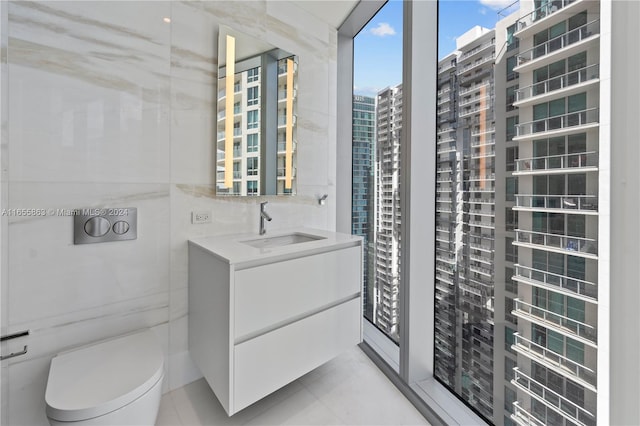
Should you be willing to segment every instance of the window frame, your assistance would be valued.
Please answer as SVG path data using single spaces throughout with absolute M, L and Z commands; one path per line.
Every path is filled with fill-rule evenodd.
M 391 340 L 375 341 L 375 330 L 368 330 L 368 322 L 364 322 L 364 339 L 361 347 L 387 376 L 431 423 L 460 424 L 481 424 L 485 422 L 434 377 L 434 319 L 433 308 L 435 304 L 435 210 L 430 200 L 435 199 L 436 177 L 436 161 L 424 163 L 421 158 L 436 158 L 436 103 L 431 101 L 437 99 L 437 38 L 438 2 L 404 1 L 403 42 L 403 116 L 401 166 L 402 170 L 401 195 L 403 216 L 401 230 L 403 236 L 402 273 L 402 288 L 400 292 L 400 344 L 395 353 L 385 352 L 390 348 L 379 346 Z M 353 38 L 386 2 L 378 0 L 359 2 L 338 30 L 337 119 L 336 198 L 336 229 L 340 232 L 351 233 L 352 109 L 353 85 Z M 416 135 L 416 143 L 411 143 L 411 134 Z M 412 114 L 421 119 L 411 121 Z M 418 234 L 422 238 L 410 238 Z M 412 92 L 421 96 L 411 96 Z

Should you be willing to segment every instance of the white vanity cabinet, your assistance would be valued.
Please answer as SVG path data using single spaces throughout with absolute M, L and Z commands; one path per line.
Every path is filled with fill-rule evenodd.
M 247 245 L 245 241 L 258 236 L 209 237 L 189 241 L 189 345 L 191 356 L 229 415 L 237 412 L 310 371 L 361 341 L 362 335 L 362 239 L 350 235 L 313 230 L 303 230 L 320 238 L 311 241 L 267 248 L 257 248 Z M 263 237 L 268 244 L 268 238 L 278 239 L 278 234 Z

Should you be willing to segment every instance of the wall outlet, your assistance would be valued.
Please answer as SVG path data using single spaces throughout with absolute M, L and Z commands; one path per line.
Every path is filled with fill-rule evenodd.
M 210 223 L 212 222 L 212 218 L 211 211 L 209 210 L 201 210 L 199 211 L 192 211 L 191 216 L 191 220 L 192 224 L 201 224 Z

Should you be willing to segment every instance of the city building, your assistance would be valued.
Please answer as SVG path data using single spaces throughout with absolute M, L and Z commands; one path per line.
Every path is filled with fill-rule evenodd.
M 401 221 L 400 196 L 400 146 L 402 126 L 402 84 L 381 90 L 377 95 L 376 116 L 375 186 L 375 228 L 374 232 L 375 250 L 374 318 L 373 323 L 397 343 L 399 338 L 398 291 L 399 293 L 401 237 L 400 229 Z
M 518 249 L 518 262 L 514 268 L 514 280 L 518 282 L 518 297 L 514 300 L 513 313 L 518 319 L 518 332 L 514 335 L 513 348 L 517 353 L 517 364 L 512 381 L 519 392 L 512 419 L 521 424 L 595 425 L 597 416 L 597 386 L 599 294 L 598 273 L 600 262 L 598 254 L 599 230 L 599 123 L 600 3 L 596 1 L 522 1 L 514 36 L 519 39 L 519 51 L 513 71 L 519 73 L 519 86 L 514 94 L 519 119 L 513 139 L 519 145 L 514 174 L 519 179 L 513 210 L 518 212 L 518 227 L 514 244 Z
M 363 286 L 364 316 L 371 320 L 373 319 L 374 281 L 375 274 L 374 265 L 374 258 L 368 253 L 374 253 L 373 240 L 373 232 L 375 199 L 373 198 L 374 190 L 375 148 L 376 122 L 375 97 L 353 95 L 353 128 L 352 169 L 353 179 L 352 202 L 352 234 L 363 236 L 363 255 L 364 259 L 363 270 Z

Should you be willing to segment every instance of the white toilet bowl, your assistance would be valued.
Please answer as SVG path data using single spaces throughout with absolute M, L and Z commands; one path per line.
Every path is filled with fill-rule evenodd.
M 164 362 L 162 350 L 152 332 L 148 330 L 58 354 L 52 359 L 49 374 L 45 396 L 47 416 L 51 425 L 81 426 L 88 425 L 151 425 L 155 424 L 161 397 L 164 372 Z

